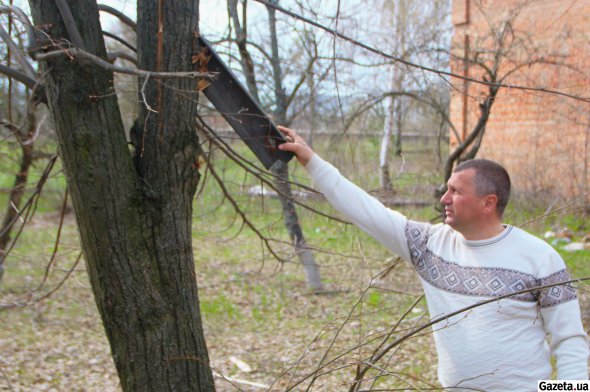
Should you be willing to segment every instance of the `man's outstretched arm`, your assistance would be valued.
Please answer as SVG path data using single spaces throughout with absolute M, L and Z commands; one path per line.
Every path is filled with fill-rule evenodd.
M 281 150 L 294 152 L 298 161 L 303 165 L 313 181 L 316 188 L 326 197 L 330 204 L 350 221 L 398 255 L 409 261 L 410 257 L 405 231 L 407 220 L 405 216 L 386 207 L 378 200 L 345 178 L 334 166 L 323 160 L 310 148 L 302 137 L 292 130 L 284 127 L 278 127 L 285 135 L 288 142 L 280 145 Z

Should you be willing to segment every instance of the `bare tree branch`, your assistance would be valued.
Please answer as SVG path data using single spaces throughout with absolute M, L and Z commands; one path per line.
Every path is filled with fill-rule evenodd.
M 281 7 L 267 0 L 253 0 L 269 7 L 271 7 L 289 16 L 314 26 L 329 33 L 338 38 L 345 40 L 368 51 L 402 64 L 414 68 L 441 76 L 451 77 L 467 81 L 498 88 L 503 87 L 528 91 L 533 91 L 558 95 L 572 99 L 585 102 L 590 102 L 590 97 L 584 97 L 566 93 L 558 90 L 541 87 L 533 87 L 522 85 L 503 84 L 477 79 L 454 73 L 417 64 L 392 55 L 348 36 L 335 30 Z
M 24 27 L 27 34 L 28 42 L 28 47 L 32 49 L 35 44 L 36 39 L 35 36 L 35 31 L 32 24 L 30 20 L 23 10 L 13 5 L 0 5 L 0 13 L 11 13 L 15 15 L 17 20 L 19 20 Z
M 60 12 L 69 35 L 70 39 L 75 46 L 80 49 L 84 50 L 84 45 L 80 34 L 70 9 L 68 5 L 65 0 L 55 0 Z
M 28 62 L 24 53 L 16 44 L 11 38 L 7 31 L 0 24 L 0 37 L 4 40 L 8 47 L 11 53 L 16 57 L 17 61 L 23 70 L 26 76 L 31 79 L 35 79 L 35 72 L 31 64 Z
M 198 117 L 203 130 L 207 133 L 208 139 L 228 157 L 239 165 L 247 172 L 257 177 L 260 181 L 274 190 L 277 194 L 281 194 L 281 190 L 275 185 L 275 183 L 266 177 L 276 178 L 275 175 L 255 166 L 252 162 L 248 161 L 238 153 L 233 150 L 230 146 L 223 142 L 221 138 L 206 124 L 202 118 Z M 292 201 L 296 204 L 306 209 L 319 215 L 340 223 L 349 224 L 350 223 L 339 218 L 324 213 L 316 209 L 293 198 Z M 318 192 L 302 184 L 290 181 L 290 183 L 315 194 L 319 194 Z M 287 195 L 282 194 L 286 197 Z
M 243 5 L 242 22 L 240 20 L 238 13 L 238 0 L 228 0 L 227 4 L 228 8 L 228 13 L 233 23 L 236 34 L 235 42 L 240 53 L 239 60 L 243 69 L 248 89 L 256 101 L 260 103 L 260 97 L 255 77 L 254 67 L 254 63 L 247 48 L 247 19 L 246 4 Z
M 218 184 L 221 189 L 223 193 L 225 198 L 231 203 L 235 210 L 237 214 L 239 214 L 241 218 L 243 223 L 256 233 L 257 236 L 265 243 L 266 247 L 269 251 L 277 260 L 281 261 L 285 261 L 284 258 L 278 255 L 270 244 L 270 239 L 263 235 L 249 219 L 239 206 L 238 204 L 229 191 L 228 191 L 223 182 L 213 167 L 211 162 L 209 162 L 209 170 L 211 174 Z
M 119 42 L 134 52 L 137 52 L 137 48 L 119 36 L 115 34 L 103 30 L 102 32 L 104 36 L 108 37 L 115 40 Z
M 29 88 L 34 89 L 38 85 L 36 80 L 31 78 L 15 69 L 4 65 L 0 63 L 0 73 L 1 73 L 20 82 Z
M 32 298 L 33 293 L 29 293 L 29 297 L 25 300 L 21 302 L 16 302 L 9 304 L 4 304 L 0 303 L 0 311 L 8 309 L 25 307 L 42 301 L 48 298 L 53 294 L 59 290 L 68 279 L 75 270 L 79 263 L 83 255 L 83 252 L 80 252 L 71 268 L 67 272 L 63 278 L 56 286 L 46 293 L 36 298 Z
M 37 54 L 36 59 L 40 61 L 46 61 L 57 57 L 68 56 L 79 57 L 92 63 L 104 69 L 110 70 L 114 72 L 153 78 L 183 78 L 187 77 L 192 78 L 211 78 L 215 77 L 215 73 L 202 73 L 194 71 L 180 72 L 155 72 L 118 66 L 111 64 L 97 56 L 76 48 L 71 48 L 66 50 L 55 50 L 50 52 Z
M 98 4 L 98 10 L 101 11 L 108 13 L 116 17 L 123 23 L 129 27 L 134 31 L 138 30 L 137 29 L 137 26 L 135 22 L 130 18 L 128 17 L 118 10 L 112 7 L 106 5 L 100 4 Z
M 123 59 L 130 62 L 136 66 L 138 65 L 137 59 L 136 58 L 125 51 L 121 50 L 118 51 L 108 52 L 107 55 L 109 62 L 115 63 L 113 62 L 117 59 Z

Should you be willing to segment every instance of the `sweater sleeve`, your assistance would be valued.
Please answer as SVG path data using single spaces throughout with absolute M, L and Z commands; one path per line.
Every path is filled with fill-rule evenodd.
M 334 208 L 349 220 L 389 249 L 406 260 L 410 262 L 410 255 L 405 234 L 405 228 L 407 221 L 405 216 L 384 206 L 382 203 L 348 180 L 333 166 L 320 158 L 316 153 L 305 167 L 312 179 L 316 188 L 324 195 Z
M 557 379 L 562 380 L 588 380 L 588 364 L 589 354 L 588 339 L 581 320 L 580 307 L 575 291 L 571 284 L 550 287 L 541 291 L 539 299 L 542 315 L 546 330 L 549 334 L 549 344 L 552 355 L 556 357 Z M 543 276 L 540 280 L 540 285 L 548 285 L 571 280 L 564 263 L 560 256 L 554 250 L 542 270 Z

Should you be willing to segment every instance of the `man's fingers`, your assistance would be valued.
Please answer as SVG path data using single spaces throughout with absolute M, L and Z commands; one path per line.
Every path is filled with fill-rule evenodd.
M 287 142 L 279 145 L 278 147 L 280 150 L 292 152 L 296 155 L 297 159 L 301 164 L 305 166 L 307 164 L 314 154 L 310 147 L 305 143 L 304 139 L 300 137 L 292 130 L 286 127 L 278 125 L 280 126 L 277 126 L 278 130 L 284 134 Z
M 295 143 L 295 136 L 296 136 L 295 132 L 288 128 L 281 126 L 277 126 L 277 127 L 285 136 L 286 141 L 289 143 Z
M 296 135 L 294 131 L 290 129 L 283 126 L 277 126 L 278 130 L 282 132 L 286 137 L 289 142 L 293 142 L 295 141 L 295 137 Z
M 292 152 L 296 154 L 300 151 L 301 145 L 297 144 L 293 142 L 288 142 L 286 143 L 280 144 L 278 148 L 281 150 L 286 151 Z

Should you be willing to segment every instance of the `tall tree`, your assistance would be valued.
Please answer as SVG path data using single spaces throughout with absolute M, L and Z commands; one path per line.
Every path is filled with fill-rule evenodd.
M 443 194 L 446 190 L 446 183 L 450 177 L 454 166 L 462 162 L 476 157 L 481 147 L 494 103 L 501 88 L 511 76 L 526 68 L 539 64 L 554 66 L 567 66 L 559 54 L 547 52 L 539 45 L 534 43 L 529 33 L 522 32 L 514 27 L 517 19 L 526 2 L 511 11 L 507 17 L 493 23 L 489 22 L 489 31 L 479 37 L 475 42 L 470 44 L 467 39 L 465 47 L 456 47 L 452 56 L 452 64 L 456 70 L 463 68 L 463 75 L 475 79 L 479 79 L 484 83 L 470 88 L 471 81 L 463 80 L 462 92 L 465 102 L 472 96 L 478 96 L 479 113 L 472 127 L 467 130 L 468 114 L 464 113 L 462 119 L 464 123 L 464 135 L 459 135 L 456 127 L 452 129 L 454 138 L 457 143 L 456 147 L 451 151 L 444 164 L 444 182 L 435 193 L 437 197 Z M 471 90 L 477 90 L 476 94 Z
M 185 78 L 167 79 L 165 84 L 154 77 L 144 76 L 139 82 L 140 99 L 143 104 L 134 127 L 136 154 L 135 161 L 130 155 L 113 85 L 113 72 L 82 55 L 81 49 L 103 60 L 107 60 L 96 0 L 29 0 L 35 24 L 42 34 L 45 53 L 41 63 L 47 98 L 54 121 L 93 291 L 124 391 L 213 391 L 214 384 L 201 324 L 191 237 L 192 201 L 199 179 L 198 169 L 194 162 L 200 150 L 194 122 L 197 109 L 196 81 Z M 142 70 L 162 72 L 190 71 L 192 56 L 198 53 L 198 0 L 142 1 L 138 2 L 138 64 Z
M 282 161 L 277 161 L 271 169 L 276 178 L 275 182 L 283 209 L 283 217 L 285 226 L 294 245 L 296 254 L 304 268 L 308 288 L 315 290 L 322 290 L 322 286 L 320 270 L 313 253 L 307 245 L 306 241 L 293 200 L 293 195 L 289 181 L 288 165 Z M 274 118 L 279 124 L 288 125 L 287 113 L 290 99 L 285 91 L 277 31 L 277 22 L 275 8 L 268 6 L 269 26 L 271 51 L 268 56 L 271 64 L 273 79 L 272 87 L 275 99 L 274 104 Z M 259 90 L 255 75 L 254 63 L 247 47 L 247 40 L 246 3 L 242 3 L 242 21 L 239 17 L 238 0 L 228 0 L 228 11 L 235 30 L 235 41 L 239 51 L 242 69 L 250 92 L 256 100 L 260 102 Z M 271 5 L 278 5 L 278 0 L 272 0 Z M 308 67 L 309 70 L 313 64 L 314 58 Z M 303 78 L 310 76 L 306 74 Z
M 393 188 L 389 171 L 389 161 L 390 141 L 393 133 L 395 132 L 396 148 L 396 154 L 401 156 L 401 96 L 396 97 L 392 94 L 386 98 L 385 116 L 383 133 L 380 151 L 380 184 L 382 188 L 389 190 Z M 405 41 L 406 19 L 407 13 L 405 0 L 393 3 L 385 5 L 393 7 L 393 12 L 386 12 L 385 15 L 391 15 L 391 22 L 394 40 L 394 49 L 398 49 L 400 53 L 405 54 Z M 404 74 L 400 70 L 395 64 L 391 64 L 389 71 L 390 75 L 391 91 L 397 92 L 401 91 Z

